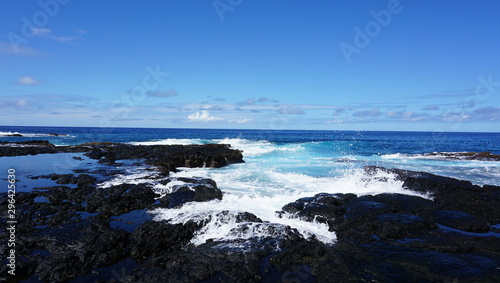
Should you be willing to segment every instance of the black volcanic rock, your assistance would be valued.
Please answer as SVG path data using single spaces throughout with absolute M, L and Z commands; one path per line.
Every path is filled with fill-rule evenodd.
M 10 156 L 31 155 L 51 153 L 56 153 L 57 151 L 56 147 L 52 144 L 47 141 L 43 140 L 30 140 L 32 141 L 9 142 L 0 142 L 0 156 Z
M 161 198 L 160 199 L 161 207 L 166 207 L 170 208 L 179 207 L 183 205 L 184 203 L 193 201 L 198 202 L 202 202 L 211 200 L 216 199 L 222 199 L 222 191 L 218 189 L 216 183 L 212 180 L 208 179 L 196 178 L 176 178 L 173 180 L 181 181 L 186 183 L 182 185 L 178 185 L 174 186 L 172 191 Z M 162 184 L 167 184 L 173 179 L 169 179 L 159 182 Z
M 236 163 L 244 162 L 243 159 L 242 151 L 235 149 L 231 149 L 229 145 L 223 144 L 181 145 L 155 145 L 147 146 L 105 142 L 93 142 L 70 146 L 55 146 L 47 141 L 26 141 L 12 143 L 4 142 L 0 142 L 0 156 L 8 156 L 31 155 L 46 153 L 67 152 L 85 152 L 85 155 L 93 159 L 97 159 L 102 164 L 115 165 L 115 160 L 128 159 L 143 159 L 147 164 L 157 166 L 161 172 L 167 174 L 172 171 L 176 171 L 178 167 L 206 167 L 217 168 Z
M 443 209 L 461 211 L 475 216 L 486 223 L 494 225 L 500 223 L 500 186 L 482 186 L 474 185 L 470 182 L 423 172 L 419 172 L 397 169 L 387 169 L 379 167 L 367 167 L 366 171 L 369 175 L 373 175 L 377 170 L 380 170 L 394 174 L 403 182 L 403 187 L 413 191 L 431 195 L 435 203 Z
M 500 271 L 497 267 L 500 263 L 500 232 L 490 225 L 498 224 L 500 204 L 499 196 L 500 187 L 494 186 L 479 187 L 468 182 L 426 173 L 376 167 L 366 167 L 367 177 L 375 176 L 378 169 L 395 174 L 396 178 L 402 181 L 407 189 L 428 194 L 433 200 L 415 196 L 396 194 L 385 194 L 360 196 L 339 194 L 319 194 L 312 197 L 300 199 L 283 207 L 283 212 L 310 221 L 326 222 L 337 235 L 337 242 L 332 248 L 315 256 L 310 255 L 313 247 L 295 248 L 285 251 L 273 259 L 276 266 L 293 274 L 288 265 L 293 264 L 300 267 L 294 278 L 306 278 L 326 282 L 333 278 L 337 281 L 373 281 L 396 282 L 458 281 L 493 282 L 500 280 Z M 323 264 L 330 265 L 331 269 L 321 269 Z
M 71 235 L 77 236 L 75 238 L 57 237 L 60 242 L 55 242 L 49 243 L 46 247 L 51 256 L 38 260 L 37 264 L 36 272 L 39 278 L 45 281 L 52 282 L 63 282 L 73 278 L 79 275 L 85 274 L 96 268 L 110 265 L 124 258 L 128 254 L 129 236 L 127 232 L 110 228 L 108 223 L 97 218 L 90 221 L 85 221 L 80 225 L 72 225 L 66 229 L 73 229 Z
M 152 191 L 152 184 L 144 183 L 97 187 L 97 178 L 91 174 L 110 175 L 112 167 L 96 171 L 81 170 L 79 175 L 69 174 L 53 174 L 31 177 L 31 179 L 46 178 L 56 181 L 60 186 L 34 188 L 30 193 L 20 192 L 16 194 L 16 209 L 22 213 L 16 215 L 16 252 L 18 259 L 14 281 L 38 278 L 47 282 L 85 281 L 89 278 L 99 278 L 100 271 L 127 260 L 147 258 L 147 265 L 142 269 L 126 271 L 137 277 L 142 271 L 152 275 L 160 263 L 164 264 L 175 258 L 199 229 L 209 221 L 211 216 L 199 223 L 191 222 L 177 225 L 147 221 L 148 217 L 132 226 L 133 232 L 123 230 L 118 224 L 129 216 L 160 206 L 159 195 Z M 165 173 L 180 167 L 219 167 L 243 161 L 241 151 L 232 149 L 227 145 L 159 146 L 137 146 L 113 143 L 91 143 L 75 146 L 55 146 L 46 141 L 27 141 L 14 143 L 0 141 L 0 156 L 11 156 L 63 152 L 83 152 L 91 158 L 98 159 L 100 163 L 115 165 L 117 160 L 134 159 L 156 166 Z M 190 201 L 204 201 L 222 198 L 222 193 L 213 180 L 196 178 L 177 178 L 185 183 L 168 196 L 169 207 L 174 207 Z M 208 247 L 198 254 L 204 259 L 197 265 L 219 271 L 206 273 L 199 269 L 186 269 L 186 276 L 193 278 L 208 278 L 230 266 L 235 277 L 240 265 L 228 259 L 225 265 L 217 267 L 210 254 L 212 250 Z M 240 212 L 236 221 L 247 222 L 263 222 L 254 215 Z M 9 203 L 7 193 L 0 195 L 0 208 L 5 212 Z M 194 253 L 186 252 L 178 259 L 183 262 L 193 262 Z M 8 233 L 0 233 L 0 246 L 7 247 Z M 161 244 L 168 245 L 174 254 L 164 254 Z M 5 275 L 8 267 L 4 263 L 0 267 L 0 273 Z M 8 250 L 1 248 L 0 253 L 6 258 Z M 174 264 L 168 269 L 171 273 L 178 266 Z M 259 265 L 254 263 L 252 271 L 258 270 Z M 6 218 L 1 218 L 0 223 L 6 225 Z M 106 270 L 107 274 L 113 275 L 113 270 Z M 72 188 L 65 186 L 71 184 L 78 186 Z M 221 251 L 218 256 L 223 256 L 227 253 Z
M 223 211 L 210 213 L 183 223 L 172 221 L 154 221 L 146 211 L 154 208 L 175 209 L 189 201 L 207 201 L 224 197 L 213 180 L 198 178 L 166 178 L 162 176 L 152 182 L 167 185 L 173 181 L 182 181 L 163 197 L 153 191 L 153 184 L 145 183 L 97 187 L 97 180 L 92 174 L 103 174 L 113 167 L 92 172 L 83 170 L 78 174 L 54 174 L 39 176 L 55 180 L 60 186 L 36 188 L 31 192 L 16 193 L 16 253 L 18 259 L 14 281 L 39 279 L 45 282 L 369 282 L 500 282 L 500 240 L 498 227 L 500 186 L 477 186 L 468 182 L 426 173 L 376 167 L 366 167 L 366 178 L 373 178 L 379 170 L 392 174 L 409 190 L 426 194 L 427 198 L 401 194 L 364 195 L 320 193 L 285 205 L 279 213 L 282 217 L 297 217 L 310 222 L 326 223 L 337 236 L 335 244 L 324 244 L 314 237 L 304 238 L 297 230 L 285 225 L 267 222 L 248 212 Z M 242 161 L 240 152 L 225 145 L 191 146 L 136 146 L 107 143 L 93 143 L 69 147 L 54 147 L 57 152 L 86 152 L 89 157 L 115 164 L 120 159 L 140 159 L 149 164 L 159 166 L 166 172 L 185 166 L 215 166 Z M 222 223 L 231 223 L 230 239 L 211 238 L 197 246 L 192 241 L 203 229 Z M 0 193 L 0 209 L 7 212 L 9 203 L 7 193 Z M 139 214 L 144 217 L 126 229 L 123 224 Z M 0 247 L 6 247 L 9 235 L 3 231 L 0 235 Z M 3 259 L 0 274 L 5 275 L 8 267 Z M 4 260 L 8 253 L 7 249 L 0 248 Z M 0 218 L 0 225 L 7 225 L 6 218 Z M 52 147 L 33 144 L 33 148 Z
M 428 153 L 424 155 L 427 156 L 446 159 L 457 160 L 469 160 L 492 161 L 500 161 L 500 155 L 491 153 L 492 152 L 435 152 L 431 153 Z
M 174 252 L 181 249 L 184 246 L 188 244 L 193 237 L 195 232 L 200 228 L 200 225 L 191 221 L 191 222 L 184 224 L 169 224 L 163 221 L 148 221 L 135 230 L 132 236 L 133 243 L 131 249 L 131 256 L 141 262 L 153 256 L 156 262 L 161 255 Z
M 99 188 L 93 193 L 86 198 L 88 212 L 99 212 L 109 217 L 126 213 L 136 209 L 150 208 L 155 201 L 155 198 L 159 196 L 152 191 L 150 185 L 146 184 L 119 184 L 121 185 L 112 186 L 108 188 Z
M 163 172 L 175 171 L 177 167 L 211 167 L 216 168 L 235 163 L 243 162 L 241 151 L 233 149 L 228 145 L 224 144 L 183 145 L 153 145 L 149 146 L 133 145 L 113 143 L 89 143 L 81 145 L 61 148 L 64 151 L 86 151 L 86 155 L 91 158 L 105 160 L 103 163 L 112 163 L 117 160 L 124 159 L 145 159 L 147 164 L 158 166 Z
M 72 175 L 74 174 L 59 174 L 53 173 L 49 175 L 44 175 L 34 178 L 47 178 L 53 180 L 55 180 L 57 184 L 75 184 L 79 186 L 84 186 L 91 185 L 95 183 L 97 179 L 94 177 L 87 174 L 80 174 L 77 176 Z

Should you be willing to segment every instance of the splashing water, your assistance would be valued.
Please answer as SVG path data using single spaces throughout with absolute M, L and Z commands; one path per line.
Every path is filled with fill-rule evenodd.
M 232 147 L 243 150 L 246 162 L 218 169 L 206 168 L 183 168 L 177 173 L 170 174 L 174 177 L 200 177 L 214 179 L 224 194 L 223 199 L 206 202 L 190 202 L 179 208 L 154 210 L 155 220 L 165 220 L 175 224 L 191 221 L 200 222 L 209 220 L 190 242 L 196 245 L 203 244 L 210 238 L 219 241 L 259 237 L 276 236 L 276 234 L 286 233 L 285 227 L 289 226 L 295 229 L 305 238 L 313 236 L 322 242 L 330 244 L 335 242 L 335 233 L 329 230 L 327 224 L 302 220 L 294 215 L 285 213 L 277 213 L 283 206 L 300 198 L 312 196 L 319 193 L 354 193 L 360 195 L 386 193 L 420 194 L 403 189 L 401 181 L 397 181 L 390 173 L 380 171 L 376 176 L 368 179 L 362 168 L 353 168 L 352 164 L 343 162 L 331 163 L 344 169 L 341 175 L 328 174 L 324 177 L 324 160 L 311 158 L 316 153 L 308 151 L 304 145 L 298 144 L 277 145 L 266 141 L 252 141 L 236 139 L 222 139 L 218 143 L 230 143 Z M 267 223 L 262 224 L 237 221 L 237 214 L 248 211 Z M 310 175 L 297 172 L 297 168 L 309 167 Z M 246 229 L 238 229 L 244 225 Z M 274 229 L 268 229 L 270 224 Z

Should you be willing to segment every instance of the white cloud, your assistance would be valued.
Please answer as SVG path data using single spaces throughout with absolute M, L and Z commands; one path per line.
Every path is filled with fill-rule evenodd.
M 429 105 L 422 109 L 424 110 L 428 110 L 435 111 L 440 109 L 440 107 L 434 104 L 433 105 Z
M 453 112 L 446 112 L 441 115 L 442 116 L 442 120 L 446 122 L 459 122 L 466 121 L 471 116 L 465 113 Z
M 73 30 L 73 32 L 78 34 L 79 36 L 58 36 L 54 35 L 51 29 L 45 28 L 32 28 L 31 31 L 35 37 L 50 39 L 54 41 L 63 42 L 72 42 L 75 40 L 82 39 L 80 36 L 86 34 L 86 31 L 79 29 L 81 30 Z
M 261 97 L 256 101 L 261 102 L 271 102 L 276 103 L 279 101 L 277 100 L 271 99 L 267 97 Z
M 32 28 L 31 30 L 34 36 L 44 37 L 47 36 L 53 32 L 49 29 L 45 28 Z
M 154 97 L 169 97 L 176 96 L 179 94 L 173 89 L 166 91 L 147 91 L 146 94 L 147 96 Z
M 208 110 L 213 111 L 232 110 L 237 110 L 237 106 L 230 104 L 215 104 L 201 103 L 199 104 L 188 104 L 183 107 L 184 110 Z
M 247 99 L 245 101 L 237 103 L 240 105 L 253 105 L 257 102 L 256 101 L 254 98 L 251 98 Z
M 248 123 L 252 121 L 252 119 L 251 119 L 245 118 L 247 119 L 236 119 L 228 120 L 228 123 L 232 123 L 241 124 Z
M 337 124 L 344 123 L 347 121 L 343 119 L 335 119 L 333 120 L 329 120 L 324 122 L 324 124 Z
M 488 106 L 489 107 L 485 107 L 472 111 L 472 116 L 471 118 L 476 121 L 499 121 L 500 119 L 500 107 L 496 107 Z
M 19 107 L 23 107 L 27 106 L 27 101 L 24 99 L 21 99 L 17 100 L 15 104 L 17 104 L 15 105 Z
M 71 30 L 74 32 L 80 35 L 84 35 L 87 34 L 87 31 L 86 31 L 82 29 L 74 29 L 76 30 Z
M 35 79 L 29 76 L 24 76 L 20 78 L 19 78 L 16 84 L 21 85 L 38 85 L 42 84 L 42 82 Z
M 188 120 L 195 122 L 206 122 L 223 120 L 222 118 L 213 116 L 210 115 L 209 111 L 205 110 L 203 110 L 187 116 Z
M 283 114 L 287 114 L 300 115 L 305 114 L 305 112 L 299 108 L 295 107 L 287 106 L 283 107 L 281 107 L 278 111 L 277 109 L 277 113 Z
M 381 115 L 382 115 L 382 111 L 381 113 L 380 110 L 376 108 L 369 110 L 365 110 L 357 111 L 353 113 L 353 116 L 358 117 L 377 117 Z

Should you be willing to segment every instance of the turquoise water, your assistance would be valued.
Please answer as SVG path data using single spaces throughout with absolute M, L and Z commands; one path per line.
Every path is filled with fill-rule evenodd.
M 184 144 L 220 142 L 232 143 L 233 147 L 244 150 L 245 160 L 260 163 L 279 172 L 286 173 L 293 172 L 315 177 L 336 176 L 344 174 L 349 170 L 367 165 L 377 165 L 422 171 L 444 175 L 461 179 L 466 179 L 478 184 L 500 184 L 497 162 L 480 161 L 448 160 L 439 157 L 431 158 L 422 155 L 426 153 L 439 152 L 478 152 L 489 151 L 500 155 L 500 133 L 453 133 L 431 132 L 365 132 L 343 131 L 291 131 L 243 130 L 180 129 L 101 128 L 40 127 L 0 127 L 0 141 L 14 141 L 38 139 L 45 139 L 57 145 L 67 145 L 95 141 L 103 141 L 148 144 Z M 8 137 L 7 134 L 20 133 L 25 137 Z M 50 136 L 51 132 L 63 135 L 61 136 Z
M 201 203 L 189 203 L 178 209 L 158 209 L 154 211 L 156 219 L 179 223 L 212 215 L 212 220 L 193 240 L 193 244 L 200 244 L 211 238 L 221 239 L 247 238 L 267 233 L 258 227 L 250 229 L 247 235 L 234 235 L 235 227 L 242 224 L 235 223 L 231 215 L 245 211 L 253 213 L 273 225 L 288 225 L 299 230 L 305 236 L 314 235 L 324 242 L 335 242 L 335 235 L 323 224 L 303 221 L 291 215 L 282 217 L 276 213 L 282 206 L 299 198 L 312 196 L 318 193 L 354 193 L 359 195 L 389 193 L 417 194 L 407 190 L 390 174 L 382 173 L 370 178 L 364 174 L 363 166 L 374 165 L 428 172 L 470 181 L 476 184 L 500 185 L 500 167 L 496 161 L 452 160 L 443 156 L 425 156 L 426 152 L 490 152 L 500 154 L 500 133 L 434 133 L 412 132 L 285 131 L 181 129 L 139 129 L 0 127 L 0 141 L 15 141 L 35 139 L 45 139 L 57 145 L 67 145 L 95 141 L 121 142 L 146 145 L 157 144 L 188 144 L 225 143 L 243 151 L 245 163 L 233 165 L 218 169 L 208 168 L 183 168 L 179 173 L 172 173 L 171 177 L 202 177 L 214 179 L 224 194 L 224 199 Z M 152 173 L 144 166 L 128 166 L 124 173 L 104 182 L 99 186 L 107 186 L 115 184 L 148 182 L 153 184 L 158 191 L 169 191 L 149 178 Z M 34 175 L 39 171 L 45 174 L 52 169 L 33 157 L 20 157 L 10 158 L 2 157 L 0 167 L 13 166 L 20 162 L 28 164 L 19 170 Z M 79 169 L 79 163 L 66 161 L 68 170 Z M 48 157 L 62 163 L 64 158 L 72 160 L 70 155 Z M 25 137 L 6 137 L 13 133 L 19 133 Z M 221 219 L 220 211 L 232 212 Z M 49 133 L 63 134 L 63 136 L 53 136 Z

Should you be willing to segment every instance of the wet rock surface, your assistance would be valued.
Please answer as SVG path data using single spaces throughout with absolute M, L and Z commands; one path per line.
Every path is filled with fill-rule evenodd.
M 169 193 L 159 199 L 160 207 L 174 208 L 179 207 L 188 202 L 193 202 L 191 201 L 199 202 L 208 201 L 216 199 L 221 200 L 222 198 L 222 191 L 217 188 L 215 181 L 209 179 L 195 178 L 172 178 L 158 182 L 163 185 L 167 185 L 173 181 L 182 182 L 185 184 L 179 185 L 175 185 Z
M 494 186 L 479 187 L 467 182 L 426 173 L 376 167 L 366 167 L 367 175 L 372 176 L 378 170 L 394 173 L 407 189 L 428 194 L 433 199 L 397 194 L 385 194 L 361 196 L 350 194 L 319 194 L 313 197 L 300 199 L 283 207 L 284 212 L 292 213 L 304 219 L 328 223 L 330 230 L 335 231 L 337 236 L 337 243 L 325 253 L 317 253 L 315 257 L 317 261 L 340 267 L 316 273 L 318 281 L 327 282 L 333 278 L 340 281 L 421 282 L 471 281 L 476 282 L 495 282 L 500 280 L 500 231 L 498 227 L 500 212 L 500 187 Z M 314 271 L 321 270 L 322 264 L 309 264 L 305 257 L 301 260 L 303 269 Z M 286 267 L 299 253 L 279 258 L 279 264 Z
M 146 164 L 156 166 L 164 173 L 175 171 L 179 167 L 186 167 L 190 168 L 201 167 L 206 167 L 217 168 L 231 164 L 244 162 L 243 159 L 242 151 L 230 148 L 230 145 L 224 144 L 182 145 L 153 145 L 149 146 L 104 142 L 94 142 L 70 146 L 56 146 L 43 140 L 28 141 L 11 143 L 5 142 L 0 142 L 0 156 L 8 156 L 31 155 L 62 152 L 85 152 L 85 155 L 93 159 L 99 160 L 102 164 L 114 165 L 117 160 L 130 159 L 144 159 Z
M 500 231 L 498 227 L 500 187 L 492 186 L 479 187 L 468 182 L 425 173 L 375 167 L 366 167 L 366 177 L 371 178 L 379 170 L 395 174 L 407 189 L 424 194 L 429 197 L 394 194 L 386 194 L 358 196 L 354 194 L 319 194 L 284 205 L 280 214 L 324 223 L 338 236 L 335 244 L 327 245 L 312 237 L 307 239 L 290 227 L 266 222 L 251 213 L 223 211 L 215 214 L 207 214 L 205 219 L 176 224 L 164 221 L 155 221 L 147 211 L 155 208 L 174 209 L 193 201 L 216 201 L 225 197 L 213 180 L 198 178 L 176 178 L 161 176 L 155 181 L 166 189 L 159 191 L 152 183 L 120 184 L 98 187 L 98 180 L 89 170 L 71 174 L 50 174 L 37 177 L 54 180 L 58 185 L 16 194 L 17 226 L 16 231 L 17 277 L 8 277 L 11 281 L 76 282 L 368 282 L 494 282 L 500 280 Z M 194 245 L 192 241 L 204 227 L 215 221 L 230 221 L 237 223 L 230 232 L 235 236 L 230 240 L 210 239 L 199 245 Z M 138 153 L 111 149 L 115 144 L 93 144 L 87 152 L 99 159 L 106 157 L 114 161 L 126 158 L 136 158 Z M 8 233 L 3 229 L 0 235 L 2 257 L 6 258 Z M 0 210 L 7 211 L 8 199 L 7 194 L 0 194 Z M 266 231 L 266 237 L 247 237 L 254 231 Z M 193 159 L 200 165 L 208 155 L 197 155 Z M 145 162 L 157 162 L 165 158 L 152 155 Z M 0 273 L 6 275 L 7 265 L 1 264 Z M 7 225 L 3 217 L 1 225 Z
M 470 160 L 493 161 L 500 161 L 500 155 L 491 153 L 492 152 L 435 152 L 431 153 L 425 154 L 425 156 L 442 158 L 446 159 L 457 160 Z
M 56 146 L 52 144 L 47 141 L 41 140 L 32 140 L 30 141 L 10 142 L 0 141 L 0 157 L 5 156 L 12 156 L 31 155 L 53 153 L 57 153 Z

